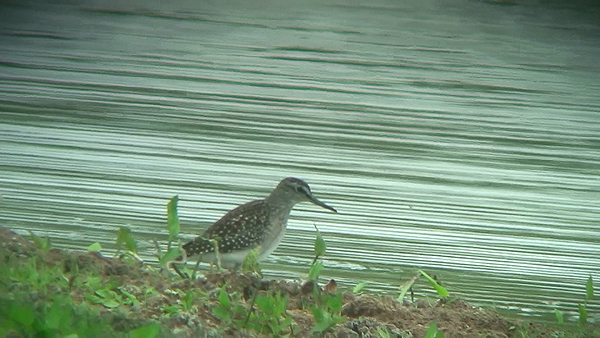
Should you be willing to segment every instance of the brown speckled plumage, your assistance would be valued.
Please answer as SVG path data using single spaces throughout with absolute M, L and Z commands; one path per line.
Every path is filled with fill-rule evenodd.
M 183 246 L 188 256 L 194 256 L 200 254 L 209 253 L 214 251 L 214 244 L 206 239 L 217 239 L 219 243 L 219 253 L 228 253 L 233 251 L 250 247 L 254 247 L 259 244 L 264 240 L 266 229 L 265 225 L 269 217 L 269 208 L 265 206 L 265 200 L 256 200 L 240 206 L 230 211 L 206 230 L 202 237 L 199 237 Z

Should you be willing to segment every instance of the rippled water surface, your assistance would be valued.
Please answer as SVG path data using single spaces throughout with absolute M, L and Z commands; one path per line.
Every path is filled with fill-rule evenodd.
M 35 3 L 1 7 L 0 62 L 0 224 L 19 232 L 50 236 L 55 246 L 81 249 L 98 240 L 107 254 L 113 253 L 116 228 L 128 225 L 141 243 L 143 256 L 153 261 L 153 238 L 165 242 L 165 207 L 170 196 L 179 195 L 183 238 L 193 238 L 235 205 L 266 196 L 282 177 L 295 176 L 307 180 L 316 196 L 339 210 L 338 215 L 310 204 L 299 204 L 293 211 L 285 239 L 263 267 L 270 277 L 294 278 L 305 275 L 310 264 L 316 223 L 328 244 L 325 277 L 333 277 L 347 288 L 367 280 L 367 290 L 393 292 L 420 267 L 439 276 L 451 292 L 473 302 L 517 310 L 522 315 L 549 316 L 554 308 L 573 312 L 585 293 L 584 284 L 590 274 L 600 281 L 600 28 L 597 10 L 550 6 L 504 5 L 475 1 L 418 3 L 339 1 L 323 5 L 307 4 L 181 3 L 177 6 L 94 2 L 84 5 Z M 431 292 L 424 281 L 415 286 L 417 293 Z

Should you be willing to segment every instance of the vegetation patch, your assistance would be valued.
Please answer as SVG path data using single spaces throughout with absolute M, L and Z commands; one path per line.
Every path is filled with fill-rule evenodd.
M 320 260 L 326 250 L 325 242 L 318 231 L 315 243 L 315 258 L 304 282 L 263 279 L 255 255 L 250 254 L 242 272 L 215 270 L 204 272 L 180 266 L 181 277 L 170 270 L 181 252 L 178 237 L 179 225 L 176 213 L 176 198 L 169 203 L 168 240 L 167 250 L 158 251 L 160 267 L 144 264 L 137 255 L 134 234 L 124 228 L 115 234 L 122 249 L 116 257 L 103 257 L 100 245 L 91 244 L 87 252 L 53 249 L 49 240 L 32 235 L 28 240 L 5 228 L 0 229 L 0 336 L 15 337 L 219 337 L 223 336 L 262 337 L 547 337 L 600 337 L 600 328 L 589 320 L 587 304 L 595 301 L 592 277 L 587 281 L 585 296 L 579 306 L 579 320 L 573 324 L 566 324 L 561 313 L 556 311 L 557 325 L 537 324 L 504 317 L 493 310 L 472 306 L 454 297 L 433 277 L 419 270 L 403 284 L 397 295 L 374 295 L 368 293 L 368 284 L 361 283 L 347 292 L 338 289 L 335 281 L 321 278 L 324 268 Z M 432 301 L 405 299 L 414 282 L 421 278 L 427 280 L 439 297 Z

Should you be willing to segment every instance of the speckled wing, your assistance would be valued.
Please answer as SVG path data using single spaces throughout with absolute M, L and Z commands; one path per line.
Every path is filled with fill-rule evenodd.
M 267 229 L 269 217 L 269 209 L 263 200 L 256 200 L 237 207 L 229 212 L 207 229 L 203 235 L 183 245 L 183 248 L 186 252 L 187 257 L 214 252 L 214 245 L 207 239 L 216 239 L 219 243 L 219 252 L 224 253 L 251 248 L 262 242 L 267 234 Z

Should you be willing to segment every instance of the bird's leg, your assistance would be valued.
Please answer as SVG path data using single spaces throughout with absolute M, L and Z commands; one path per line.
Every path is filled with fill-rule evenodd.
M 195 278 L 196 272 L 198 268 L 201 261 L 202 255 L 200 255 L 202 254 L 198 255 L 198 258 L 196 263 L 192 272 L 192 275 L 191 279 L 194 280 Z
M 215 257 L 216 259 L 217 268 L 219 272 L 222 271 L 221 264 L 219 249 L 219 244 L 218 240 L 214 239 L 210 239 L 214 246 Z

